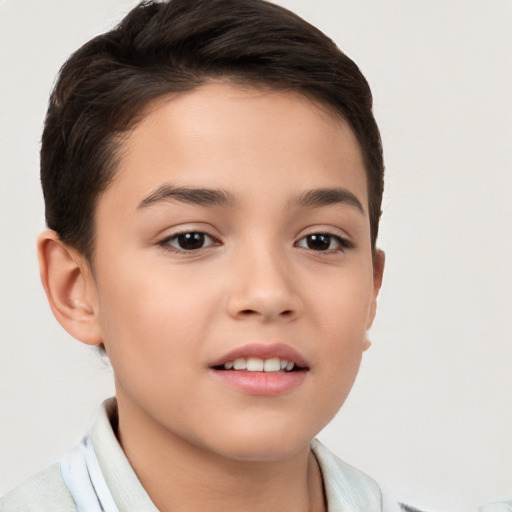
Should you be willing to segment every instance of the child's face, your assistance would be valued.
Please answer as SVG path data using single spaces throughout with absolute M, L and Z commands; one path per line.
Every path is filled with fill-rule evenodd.
M 372 323 L 382 267 L 380 252 L 376 253 L 375 280 L 372 259 L 365 171 L 356 139 L 345 123 L 299 94 L 255 91 L 217 83 L 156 103 L 123 144 L 122 157 L 116 179 L 100 198 L 97 210 L 94 277 L 88 277 L 87 290 L 115 375 L 121 418 L 128 416 L 158 436 L 178 438 L 205 450 L 235 459 L 276 460 L 300 451 L 337 412 L 353 384 L 366 343 L 366 331 Z M 222 364 L 253 356 L 256 369 L 260 360 L 286 359 L 301 367 L 300 371 L 256 372 L 223 369 Z M 190 192 L 202 188 L 212 192 Z

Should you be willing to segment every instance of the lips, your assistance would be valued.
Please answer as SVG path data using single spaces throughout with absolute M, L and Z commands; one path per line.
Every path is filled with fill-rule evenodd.
M 244 394 L 263 397 L 274 397 L 287 394 L 300 386 L 308 376 L 309 367 L 305 359 L 296 350 L 285 344 L 256 344 L 243 345 L 229 352 L 211 363 L 210 369 L 214 378 L 236 391 Z

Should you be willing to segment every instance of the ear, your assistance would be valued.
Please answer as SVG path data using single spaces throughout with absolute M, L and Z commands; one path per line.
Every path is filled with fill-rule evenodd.
M 367 351 L 371 346 L 372 343 L 367 332 L 365 337 L 363 341 L 363 345 L 362 349 L 363 351 Z
M 382 284 L 383 275 L 385 263 L 385 254 L 383 250 L 376 249 L 373 258 L 373 294 L 370 306 L 366 328 L 368 331 L 373 323 L 376 314 L 377 300 L 378 295 Z M 369 343 L 367 347 L 369 347 Z
M 90 269 L 84 257 L 61 241 L 53 230 L 45 230 L 38 238 L 37 246 L 41 280 L 50 306 L 54 315 L 59 322 L 70 335 L 82 342 L 91 345 L 98 345 L 102 343 L 102 338 L 94 308 L 95 287 Z

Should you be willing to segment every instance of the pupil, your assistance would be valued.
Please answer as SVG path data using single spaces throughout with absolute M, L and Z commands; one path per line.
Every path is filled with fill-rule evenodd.
M 186 250 L 190 250 L 199 249 L 203 247 L 205 239 L 205 235 L 201 233 L 186 233 L 178 236 L 178 242 L 181 248 Z
M 329 249 L 330 243 L 330 235 L 315 234 L 307 236 L 307 242 L 308 248 L 319 251 L 324 251 Z

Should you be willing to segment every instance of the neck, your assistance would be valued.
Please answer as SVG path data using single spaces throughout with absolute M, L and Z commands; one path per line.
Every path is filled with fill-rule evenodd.
M 150 418 L 138 413 L 118 395 L 119 413 L 118 438 L 129 461 L 143 486 L 160 512 L 208 512 L 244 510 L 244 512 L 266 512 L 270 510 L 301 512 L 322 512 L 326 510 L 321 473 L 315 458 L 308 446 L 285 460 L 258 461 L 233 460 L 190 443 L 153 422 Z

